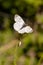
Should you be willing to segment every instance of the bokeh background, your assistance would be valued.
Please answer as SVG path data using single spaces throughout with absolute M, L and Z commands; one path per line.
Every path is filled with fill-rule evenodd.
M 0 0 L 0 65 L 43 65 L 43 0 Z M 33 28 L 33 33 L 25 34 L 21 35 L 17 33 L 19 32 L 17 32 L 13 29 L 13 25 L 15 21 L 14 20 L 14 16 L 15 14 L 19 14 L 24 20 L 27 24 Z M 18 39 L 21 39 L 22 43 L 20 47 L 18 44 L 20 40 Z

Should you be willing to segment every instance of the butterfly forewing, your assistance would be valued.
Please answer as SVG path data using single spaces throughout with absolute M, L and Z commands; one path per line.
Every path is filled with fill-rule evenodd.
M 22 23 L 20 24 L 25 24 L 24 20 L 18 15 L 16 14 L 14 17 L 14 21 L 17 22 L 21 23 L 20 22 Z

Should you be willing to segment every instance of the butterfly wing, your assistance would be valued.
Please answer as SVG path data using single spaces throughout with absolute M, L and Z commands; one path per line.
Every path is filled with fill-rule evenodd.
M 20 27 L 18 23 L 14 23 L 14 24 L 13 26 L 14 30 L 19 31 L 21 27 Z
M 24 22 L 23 20 L 20 16 L 16 14 L 14 17 L 15 22 L 13 26 L 16 31 L 19 31 L 25 23 Z
M 33 29 L 29 26 L 27 26 L 18 31 L 18 33 L 22 34 L 25 33 L 32 33 L 33 31 Z
M 30 26 L 26 26 L 25 29 L 25 33 L 32 33 L 33 31 L 33 30 Z
M 23 19 L 18 15 L 17 14 L 14 16 L 14 20 L 15 22 L 20 24 L 21 26 L 21 27 L 25 24 Z

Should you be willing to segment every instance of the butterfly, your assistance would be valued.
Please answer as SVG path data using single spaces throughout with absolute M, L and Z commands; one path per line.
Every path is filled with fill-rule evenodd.
M 19 34 L 24 34 L 24 33 L 32 33 L 33 32 L 33 29 L 30 26 L 26 25 L 26 23 L 24 22 L 24 20 L 22 19 L 22 17 L 19 16 L 18 14 L 15 14 L 15 16 L 14 16 L 14 21 L 16 22 L 13 25 L 14 30 L 17 31 Z M 26 26 L 25 25 L 26 25 Z M 25 27 L 24 27 L 25 26 Z

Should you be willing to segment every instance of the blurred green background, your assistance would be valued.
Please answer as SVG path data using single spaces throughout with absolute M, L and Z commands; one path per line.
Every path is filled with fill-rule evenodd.
M 0 65 L 43 65 L 43 0 L 0 0 Z M 28 25 L 29 23 L 29 27 L 30 25 L 33 29 L 33 33 L 25 34 L 22 35 L 18 34 L 15 30 L 14 32 L 13 25 L 15 21 L 14 20 L 14 15 L 17 14 L 21 16 L 24 20 L 24 22 L 25 20 Z M 20 37 L 22 42 L 21 46 L 18 45 L 19 41 Z

